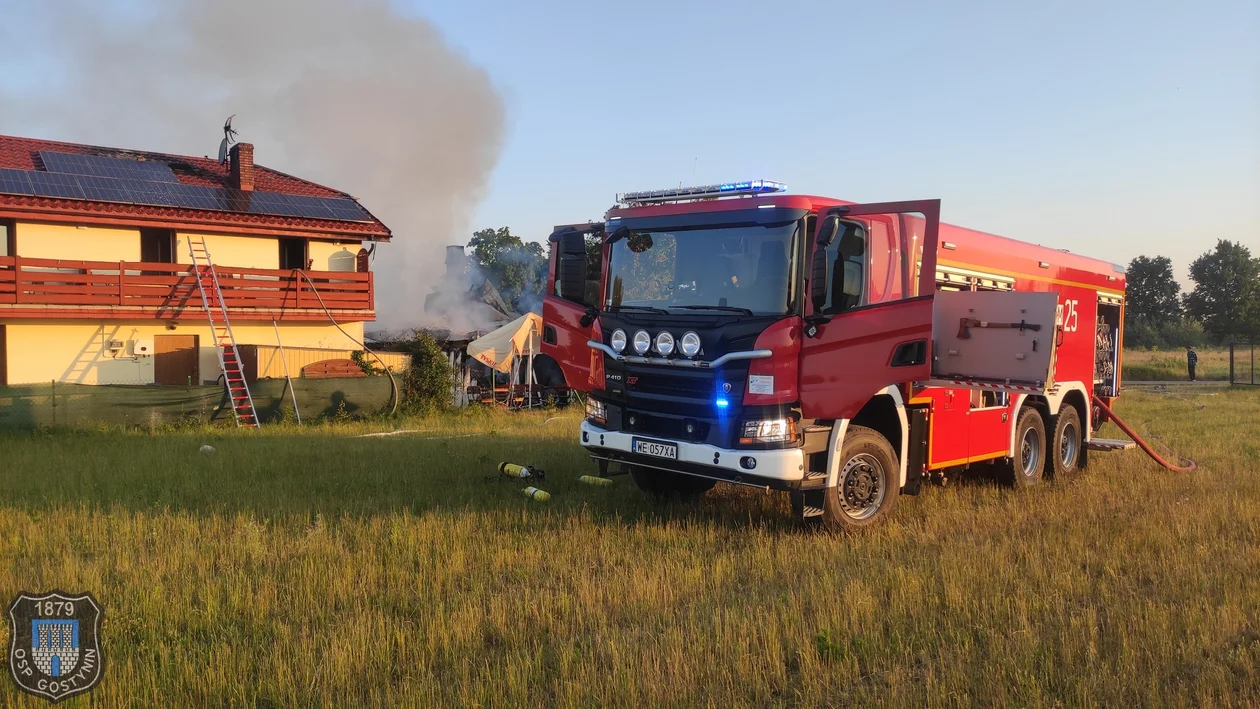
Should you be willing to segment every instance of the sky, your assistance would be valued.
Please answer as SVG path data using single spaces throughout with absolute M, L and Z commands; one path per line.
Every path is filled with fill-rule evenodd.
M 488 71 L 507 104 L 504 149 L 472 221 L 477 228 L 506 226 L 528 238 L 544 238 L 553 225 L 600 218 L 619 191 L 759 178 L 786 181 L 790 191 L 860 201 L 941 198 L 944 221 L 1124 264 L 1137 255 L 1167 255 L 1184 284 L 1189 263 L 1221 239 L 1241 241 L 1260 255 L 1260 2 L 843 3 L 839 2 L 453 2 L 412 0 L 405 8 L 437 23 L 453 46 Z
M 1240 241 L 1260 255 L 1260 2 L 1238 2 L 854 3 L 828 2 L 655 2 L 392 0 L 397 12 L 432 23 L 447 45 L 485 73 L 502 100 L 502 131 L 493 165 L 448 235 L 425 235 L 464 244 L 475 229 L 506 226 L 529 240 L 544 240 L 554 224 L 600 219 L 619 191 L 763 178 L 786 182 L 790 191 L 860 201 L 941 198 L 944 221 L 1124 264 L 1137 255 L 1166 255 L 1185 286 L 1188 264 L 1222 238 Z M 4 59 L 0 95 L 10 100 L 72 70 L 90 77 L 93 67 L 68 67 L 57 42 L 26 37 Z M 107 126 L 86 137 L 53 133 L 38 121 L 9 119 L 0 104 L 0 132 L 111 144 Z M 421 63 L 380 66 L 382 77 L 397 72 L 443 72 L 444 67 Z M 23 35 L 21 4 L 5 9 L 11 39 Z M 333 185 L 353 193 L 372 209 L 373 195 L 357 185 Z M 233 22 L 249 22 L 248 12 L 236 12 Z M 137 0 L 115 0 L 123 10 Z

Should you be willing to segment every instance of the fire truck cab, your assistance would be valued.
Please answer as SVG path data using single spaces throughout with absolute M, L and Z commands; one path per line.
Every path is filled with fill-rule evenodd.
M 1086 466 L 1086 445 L 1101 420 L 1090 403 L 1095 394 L 1106 402 L 1118 394 L 1124 282 L 1121 266 L 941 223 L 939 200 L 861 204 L 820 197 L 785 194 L 780 182 L 753 181 L 622 194 L 603 222 L 557 227 L 550 239 L 550 275 L 544 301 L 543 352 L 557 361 L 569 387 L 589 393 L 579 440 L 604 474 L 628 472 L 646 492 L 696 496 L 720 481 L 790 492 L 795 515 L 844 528 L 870 526 L 892 511 L 900 494 L 917 494 L 925 477 L 981 463 L 993 466 L 1011 484 L 1021 488 Z M 589 267 L 588 248 L 599 250 L 598 270 Z

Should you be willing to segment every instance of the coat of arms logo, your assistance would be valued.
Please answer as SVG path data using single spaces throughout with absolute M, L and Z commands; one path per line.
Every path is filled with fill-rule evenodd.
M 75 594 L 53 591 L 46 594 L 20 593 L 9 608 L 10 630 L 9 664 L 12 676 L 21 690 L 56 702 L 68 697 L 88 691 L 98 683 L 102 677 L 103 659 L 99 642 L 100 625 L 103 618 L 103 610 L 90 593 Z

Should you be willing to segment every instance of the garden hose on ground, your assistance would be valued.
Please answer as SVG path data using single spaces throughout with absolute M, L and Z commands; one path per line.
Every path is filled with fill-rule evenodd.
M 392 416 L 397 413 L 400 397 L 397 383 L 388 365 L 374 352 L 343 329 L 326 306 L 313 280 L 302 269 L 295 269 L 296 272 L 306 279 L 326 315 L 329 319 L 340 332 L 366 352 L 376 358 L 391 381 L 391 388 L 392 408 L 390 414 Z
M 1112 411 L 1098 396 L 1094 396 L 1093 401 L 1095 405 L 1099 406 L 1104 413 L 1145 452 L 1154 460 L 1162 466 L 1174 472 L 1192 472 L 1198 467 L 1194 461 L 1174 453 L 1179 458 L 1189 465 L 1184 466 L 1174 465 L 1168 462 L 1151 448 L 1142 438 L 1118 417 Z

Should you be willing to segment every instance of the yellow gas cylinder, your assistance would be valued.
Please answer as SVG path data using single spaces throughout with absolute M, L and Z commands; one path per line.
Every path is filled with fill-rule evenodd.
M 588 475 L 579 476 L 579 481 L 586 484 L 597 486 L 611 486 L 614 482 L 612 479 Z
M 529 467 L 506 462 L 501 462 L 498 468 L 499 472 L 507 477 L 518 478 L 525 478 L 538 477 Z
M 543 502 L 548 502 L 551 498 L 550 494 L 538 488 L 530 486 L 522 490 L 522 494 L 536 501 Z

